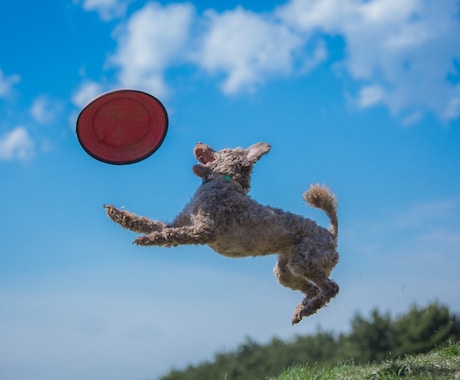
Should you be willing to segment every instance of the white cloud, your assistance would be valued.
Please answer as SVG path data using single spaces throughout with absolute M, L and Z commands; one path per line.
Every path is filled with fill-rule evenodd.
M 423 241 L 433 243 L 438 245 L 443 244 L 450 244 L 454 245 L 454 244 L 458 247 L 460 244 L 460 233 L 457 229 L 451 228 L 451 229 L 444 227 L 438 227 L 432 229 L 423 235 Z
M 102 90 L 102 86 L 98 83 L 93 81 L 84 81 L 80 86 L 77 91 L 73 94 L 72 99 L 73 104 L 80 108 L 84 106 L 97 96 L 101 94 Z
M 458 211 L 460 208 L 460 201 L 456 198 L 448 198 L 429 201 L 423 203 L 415 204 L 400 214 L 394 224 L 398 228 L 407 228 L 431 225 L 439 227 L 442 222 L 449 223 L 450 219 L 458 215 Z
M 403 2 L 395 0 L 376 0 L 372 1 L 354 0 L 293 0 L 276 10 L 277 14 L 287 24 L 305 34 L 322 33 L 343 36 L 346 49 L 344 66 L 347 73 L 358 82 L 362 81 L 380 83 L 386 95 L 373 104 L 384 102 L 392 114 L 398 115 L 408 108 L 427 109 L 444 119 L 453 119 L 460 115 L 460 107 L 455 99 L 460 98 L 460 88 L 454 86 L 446 80 L 447 74 L 456 73 L 452 62 L 460 59 L 460 47 L 457 36 L 460 35 L 460 22 L 458 16 L 458 2 L 454 0 L 439 2 L 431 0 L 408 0 Z
M 191 24 L 194 18 L 194 8 L 189 4 L 172 4 L 163 7 L 156 3 L 148 3 L 145 7 L 133 14 L 129 20 L 119 28 L 115 35 L 118 42 L 118 49 L 110 59 L 110 63 L 119 68 L 118 81 L 122 86 L 145 90 L 164 97 L 169 91 L 164 79 L 166 67 L 173 66 L 179 61 L 183 60 L 187 46 Z
M 0 137 L 0 160 L 8 161 L 17 159 L 20 160 L 25 160 L 30 158 L 33 154 L 33 150 L 34 144 L 26 129 L 23 127 L 18 127 Z
M 332 32 L 335 27 L 346 14 L 350 14 L 354 6 L 347 0 L 326 0 L 322 1 L 312 0 L 291 0 L 284 5 L 279 7 L 275 11 L 276 15 L 287 24 L 292 26 L 300 31 L 309 33 L 319 27 L 323 28 L 326 32 Z
M 84 0 L 82 6 L 87 11 L 97 11 L 99 14 L 102 20 L 107 21 L 124 15 L 130 0 Z
M 0 97 L 5 97 L 9 95 L 12 89 L 12 86 L 20 81 L 20 77 L 17 75 L 5 76 L 0 68 Z
M 56 119 L 57 115 L 61 110 L 63 106 L 59 102 L 52 100 L 48 97 L 43 95 L 35 99 L 30 110 L 31 115 L 38 123 L 43 124 L 47 124 L 52 122 Z
M 448 120 L 458 118 L 460 115 L 460 86 L 457 86 L 452 97 L 451 97 L 446 106 L 442 115 L 443 118 Z
M 424 114 L 420 111 L 415 111 L 402 118 L 401 122 L 403 125 L 408 127 L 413 125 L 415 124 L 422 119 L 423 115 Z
M 268 13 L 256 13 L 240 7 L 230 11 L 220 12 L 209 10 L 199 16 L 194 6 L 188 3 L 179 3 L 162 6 L 158 3 L 148 3 L 118 28 L 115 33 L 117 48 L 108 61 L 117 71 L 119 86 L 143 89 L 164 97 L 169 91 L 166 76 L 168 68 L 192 64 L 211 75 L 221 75 L 221 89 L 226 95 L 254 89 L 274 77 L 308 74 L 311 70 L 327 60 L 329 56 L 326 36 L 342 37 L 344 49 L 340 64 L 341 74 L 351 79 L 356 89 L 354 104 L 361 108 L 382 105 L 406 124 L 413 124 L 429 111 L 445 121 L 460 117 L 460 86 L 452 79 L 460 76 L 455 62 L 460 62 L 460 46 L 457 41 L 460 29 L 458 0 L 407 0 L 403 2 L 396 0 L 292 0 Z M 87 1 L 86 5 L 119 4 L 109 0 Z
M 366 108 L 367 107 L 372 106 L 383 101 L 385 97 L 385 92 L 381 86 L 377 85 L 369 85 L 371 86 L 366 86 L 361 89 L 359 95 L 358 101 L 358 105 L 362 108 Z
M 328 58 L 328 54 L 326 45 L 324 41 L 320 40 L 314 47 L 314 49 L 311 54 L 303 58 L 303 62 L 300 67 L 300 72 L 303 74 L 308 74 L 310 71 L 323 62 Z
M 201 44 L 201 48 L 196 56 L 198 65 L 211 73 L 222 72 L 228 74 L 222 86 L 223 93 L 232 94 L 248 88 L 252 88 L 257 84 L 263 82 L 269 74 L 289 74 L 293 73 L 294 55 L 300 49 L 304 42 L 300 36 L 292 33 L 286 26 L 261 15 L 239 8 L 220 14 L 213 12 L 207 12 L 208 29 Z M 321 59 L 321 51 L 318 49 L 317 55 Z

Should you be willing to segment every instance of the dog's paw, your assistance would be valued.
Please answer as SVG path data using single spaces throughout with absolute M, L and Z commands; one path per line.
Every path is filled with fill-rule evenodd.
M 151 235 L 146 235 L 140 236 L 133 241 L 133 244 L 140 246 L 144 246 L 161 245 L 159 241 L 159 236 L 155 234 L 149 234 Z
M 149 240 L 147 236 L 141 236 L 137 238 L 133 241 L 133 244 L 143 246 L 149 245 L 148 242 Z
M 107 215 L 109 216 L 113 215 L 117 212 L 120 211 L 112 205 L 110 204 L 104 204 L 103 206 L 106 211 Z
M 292 319 L 292 325 L 299 323 L 303 318 L 303 317 L 307 317 L 316 313 L 317 309 L 314 308 L 309 305 L 305 305 L 301 304 L 299 305 L 298 305 L 295 311 L 294 315 Z
M 304 305 L 302 304 L 301 304 L 297 306 L 293 316 L 292 319 L 292 325 L 299 323 L 302 319 L 303 317 L 302 313 L 304 309 Z
M 131 214 L 127 211 L 118 209 L 112 205 L 104 205 L 105 210 L 107 215 L 111 220 L 119 225 L 123 228 L 130 229 L 132 230 L 132 219 L 133 219 Z
M 173 247 L 178 245 L 178 243 L 172 241 L 168 241 L 161 233 L 154 233 L 156 232 L 146 235 L 140 236 L 133 241 L 133 244 L 135 244 L 139 246 L 158 246 L 167 247 L 165 248 Z
M 123 212 L 112 205 L 104 205 L 104 207 L 106 211 L 107 216 L 115 222 L 120 224 L 120 223 L 122 220 Z

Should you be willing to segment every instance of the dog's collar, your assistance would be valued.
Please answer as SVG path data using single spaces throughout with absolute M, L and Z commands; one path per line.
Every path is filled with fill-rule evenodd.
M 213 180 L 222 180 L 228 183 L 231 183 L 237 185 L 242 191 L 246 192 L 247 190 L 241 184 L 241 183 L 231 177 L 231 176 L 218 173 L 211 173 L 204 177 L 203 178 L 202 183 L 204 184 L 209 182 Z

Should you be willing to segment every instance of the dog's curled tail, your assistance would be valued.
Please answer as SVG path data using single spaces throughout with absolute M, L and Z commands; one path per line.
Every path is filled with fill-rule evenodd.
M 329 189 L 328 187 L 316 184 L 311 186 L 303 195 L 303 199 L 309 203 L 313 207 L 321 209 L 325 211 L 330 221 L 330 226 L 329 230 L 335 241 L 337 241 L 338 233 L 337 201 L 333 193 Z

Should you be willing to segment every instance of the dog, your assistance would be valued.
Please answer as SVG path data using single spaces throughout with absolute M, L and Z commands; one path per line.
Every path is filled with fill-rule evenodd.
M 246 149 L 241 148 L 216 150 L 205 144 L 199 143 L 195 146 L 193 152 L 199 163 L 193 166 L 193 172 L 203 180 L 191 200 L 170 224 L 136 215 L 128 211 L 118 209 L 111 205 L 104 205 L 107 215 L 116 223 L 124 228 L 142 234 L 133 243 L 143 246 L 159 246 L 168 247 L 191 244 L 196 245 L 207 245 L 220 254 L 232 258 L 278 254 L 279 259 L 274 269 L 275 276 L 279 283 L 291 289 L 300 291 L 306 296 L 295 309 L 292 324 L 300 322 L 302 318 L 315 313 L 337 295 L 340 287 L 328 277 L 340 259 L 336 250 L 338 233 L 337 203 L 335 197 L 326 186 L 312 185 L 303 195 L 303 199 L 313 207 L 321 209 L 328 215 L 330 222 L 329 229 L 323 228 L 310 219 L 279 209 L 259 204 L 248 195 L 253 166 L 262 156 L 270 151 L 270 145 L 261 141 Z

